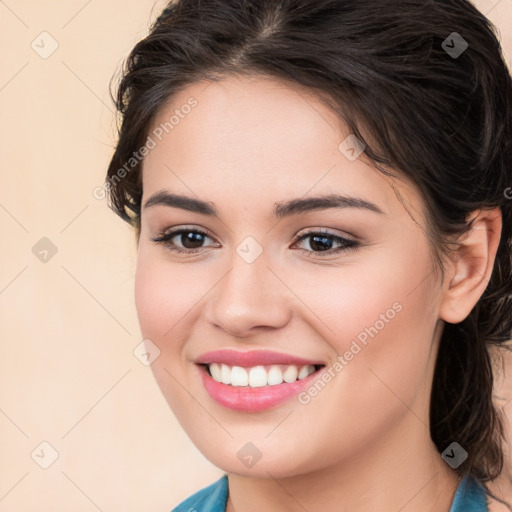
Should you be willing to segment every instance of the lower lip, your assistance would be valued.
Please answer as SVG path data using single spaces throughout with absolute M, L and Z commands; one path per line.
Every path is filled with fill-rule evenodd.
M 284 383 L 276 385 L 259 387 L 237 386 L 228 385 L 215 381 L 208 372 L 206 366 L 202 365 L 197 365 L 205 388 L 209 395 L 219 404 L 231 409 L 247 412 L 257 412 L 272 408 L 285 401 L 291 397 L 297 395 L 301 390 L 309 385 L 318 378 L 323 368 L 315 372 L 303 379 L 290 383 Z

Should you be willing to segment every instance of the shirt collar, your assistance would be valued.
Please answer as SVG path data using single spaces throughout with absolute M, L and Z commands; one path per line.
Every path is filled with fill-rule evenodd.
M 470 475 L 466 475 L 460 482 L 458 486 L 449 512 L 488 512 L 485 489 L 482 484 L 475 479 Z

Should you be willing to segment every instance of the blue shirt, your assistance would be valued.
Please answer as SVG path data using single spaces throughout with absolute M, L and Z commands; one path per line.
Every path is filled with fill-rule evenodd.
M 200 490 L 188 498 L 170 512 L 225 512 L 228 495 L 228 479 L 226 473 L 221 478 L 212 484 Z M 482 485 L 472 477 L 468 475 L 461 480 L 458 486 L 453 500 L 449 512 L 488 512 L 485 491 Z

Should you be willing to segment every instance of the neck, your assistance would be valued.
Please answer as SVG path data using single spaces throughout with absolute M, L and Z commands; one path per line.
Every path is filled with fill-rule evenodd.
M 420 510 L 424 512 L 449 512 L 459 479 L 458 475 L 441 458 L 424 425 L 418 428 L 419 419 L 410 412 L 401 427 L 385 438 L 380 438 L 374 443 L 369 443 L 364 453 L 359 452 L 334 466 L 325 467 L 316 471 L 279 478 L 272 477 L 272 468 L 265 472 L 269 477 L 256 478 L 232 474 L 228 475 L 229 485 L 229 498 L 226 512 L 258 512 L 262 510 L 271 510 L 277 512 L 302 512 L 306 510 L 321 510 L 325 512 L 366 512 L 370 510 L 406 512 Z

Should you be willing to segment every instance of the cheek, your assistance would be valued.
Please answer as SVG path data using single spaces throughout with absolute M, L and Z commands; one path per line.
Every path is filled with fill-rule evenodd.
M 332 299 L 327 295 L 317 297 L 316 304 L 323 303 L 320 316 L 327 315 L 330 329 L 335 332 L 325 338 L 343 359 L 330 365 L 332 378 L 328 383 L 314 385 L 306 391 L 294 416 L 295 425 L 301 424 L 308 442 L 315 444 L 315 453 L 322 453 L 323 461 L 334 463 L 341 455 L 362 450 L 411 413 L 428 422 L 427 410 L 432 363 L 431 348 L 435 319 L 433 313 L 428 311 L 428 292 L 426 283 L 411 293 L 411 280 L 405 275 L 388 280 L 372 281 L 374 275 L 353 279 L 360 284 L 365 281 L 374 285 L 362 290 L 357 287 L 352 288 L 347 280 L 342 290 L 333 290 Z M 297 434 L 290 425 L 283 425 L 283 438 L 293 438 Z M 322 439 L 330 439 L 332 443 L 325 443 Z
M 172 299 L 172 295 L 165 293 L 166 288 L 165 276 L 159 270 L 159 265 L 152 262 L 139 249 L 135 278 L 135 301 L 138 318 L 142 334 L 146 338 L 156 338 L 161 336 L 165 331 L 164 320 L 172 309 L 169 309 L 168 301 Z
M 178 383 L 184 381 L 183 369 L 181 363 L 182 339 L 186 339 L 183 332 L 189 319 L 187 313 L 192 307 L 190 298 L 184 293 L 185 287 L 192 288 L 183 271 L 179 272 L 167 262 L 163 261 L 141 244 L 138 252 L 135 276 L 135 303 L 142 337 L 150 340 L 160 349 L 160 355 L 151 363 L 151 369 L 158 384 L 166 400 L 173 411 L 179 416 L 186 408 L 186 400 Z
M 137 264 L 135 276 L 135 303 L 141 331 L 144 337 L 153 338 L 157 340 L 165 340 L 175 338 L 183 320 L 204 292 L 197 285 L 190 274 L 176 265 L 172 265 L 162 257 L 141 246 L 137 258 Z
M 348 350 L 351 340 L 358 339 L 363 343 L 375 336 L 387 339 L 387 343 L 393 345 L 406 344 L 410 338 L 409 328 L 418 336 L 432 320 L 435 306 L 435 294 L 428 291 L 432 286 L 432 279 L 425 279 L 431 270 L 431 261 L 424 251 L 393 251 L 383 250 L 369 258 L 362 265 L 351 265 L 328 272 L 322 269 L 323 276 L 320 280 L 318 271 L 303 272 L 300 281 L 294 280 L 294 291 L 301 297 L 307 298 L 307 305 L 323 323 L 326 340 L 339 352 Z M 395 336 L 389 339 L 385 334 L 397 328 Z M 293 276 L 288 276 L 290 282 Z
M 302 297 L 308 297 L 308 305 L 322 321 L 316 321 L 317 330 L 322 332 L 326 341 L 345 361 L 333 368 L 334 377 L 332 388 L 345 404 L 344 411 L 364 411 L 371 403 L 371 409 L 376 415 L 379 411 L 385 416 L 389 412 L 403 407 L 403 402 L 409 404 L 413 402 L 417 393 L 429 384 L 429 371 L 432 367 L 434 353 L 432 345 L 437 318 L 436 311 L 439 300 L 435 290 L 436 280 L 430 275 L 432 266 L 428 252 L 421 247 L 421 251 L 395 252 L 388 257 L 374 258 L 370 264 L 343 270 L 343 277 L 326 279 L 324 285 L 319 286 L 312 276 L 303 280 L 303 287 L 296 293 Z M 328 392 L 319 399 L 328 407 Z
M 415 402 L 415 397 L 428 383 L 427 372 L 435 309 L 431 280 L 427 278 L 431 262 L 423 249 L 383 251 L 363 264 L 330 269 L 312 266 L 278 268 L 277 274 L 293 289 L 292 307 L 297 319 L 290 336 L 306 337 L 310 335 L 319 340 L 318 352 L 335 358 L 328 346 L 348 359 L 342 370 L 332 369 L 335 377 L 305 403 L 296 401 L 288 406 L 294 409 L 293 420 L 284 422 L 272 437 L 267 436 L 272 427 L 263 422 L 261 427 L 243 421 L 234 413 L 223 411 L 231 431 L 238 436 L 231 446 L 228 439 L 222 449 L 207 438 L 210 432 L 219 432 L 219 427 L 205 410 L 192 400 L 185 388 L 200 397 L 204 392 L 194 379 L 184 359 L 185 344 L 200 316 L 205 302 L 213 298 L 207 293 L 219 278 L 218 267 L 206 268 L 201 272 L 185 264 L 173 264 L 141 245 L 138 255 L 135 284 L 135 299 L 142 334 L 160 346 L 162 356 L 151 366 L 157 381 L 169 405 L 186 432 L 206 456 L 220 466 L 234 468 L 233 455 L 239 448 L 237 443 L 250 432 L 265 452 L 269 466 L 277 476 L 284 459 L 291 466 L 303 467 L 305 459 L 311 467 L 333 463 L 352 452 L 357 452 L 379 437 L 412 409 L 419 416 L 423 416 L 421 408 Z M 298 454 L 296 445 L 308 447 Z M 283 298 L 291 294 L 283 287 Z

